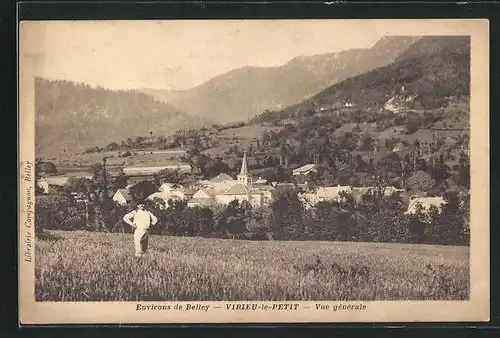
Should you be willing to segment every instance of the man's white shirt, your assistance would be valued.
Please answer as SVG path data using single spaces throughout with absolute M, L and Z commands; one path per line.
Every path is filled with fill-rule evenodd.
M 131 223 L 137 227 L 137 229 L 147 230 L 151 225 L 155 225 L 157 223 L 157 219 L 151 212 L 144 210 L 133 210 L 124 216 L 123 219 L 126 222 L 130 224 Z M 132 220 L 133 217 L 133 222 Z

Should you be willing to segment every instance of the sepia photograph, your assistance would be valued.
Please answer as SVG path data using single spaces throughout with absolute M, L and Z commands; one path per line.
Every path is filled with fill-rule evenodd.
M 476 20 L 163 20 L 154 21 L 36 21 L 20 23 L 20 217 L 21 311 L 30 322 L 138 322 L 297 321 L 396 321 L 489 319 L 489 238 L 488 103 L 488 21 Z

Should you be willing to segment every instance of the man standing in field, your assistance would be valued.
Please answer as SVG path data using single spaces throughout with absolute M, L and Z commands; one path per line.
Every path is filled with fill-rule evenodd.
M 136 209 L 127 214 L 123 217 L 123 221 L 135 228 L 134 234 L 135 256 L 140 257 L 146 252 L 148 245 L 148 235 L 150 226 L 157 224 L 157 219 L 150 211 L 146 210 L 144 204 L 140 203 Z

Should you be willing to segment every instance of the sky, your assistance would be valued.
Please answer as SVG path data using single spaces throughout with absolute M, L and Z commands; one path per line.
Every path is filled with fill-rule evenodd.
M 187 89 L 201 84 L 216 76 L 236 68 L 247 66 L 271 67 L 284 64 L 294 57 L 334 52 L 354 48 L 372 47 L 385 33 L 381 26 L 338 20 L 273 21 L 258 20 L 209 21 L 199 21 L 61 21 L 31 22 L 26 31 L 28 49 L 42 56 L 36 75 L 52 79 L 65 79 L 113 89 L 151 88 L 168 89 Z

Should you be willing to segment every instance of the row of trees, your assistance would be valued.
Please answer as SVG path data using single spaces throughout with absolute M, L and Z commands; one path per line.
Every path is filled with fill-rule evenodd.
M 226 206 L 220 205 L 213 208 L 188 208 L 185 201 L 171 202 L 170 207 L 165 209 L 153 201 L 146 201 L 147 206 L 158 218 L 159 222 L 151 231 L 156 234 L 182 236 L 194 236 L 250 239 L 351 241 L 405 243 L 420 243 L 454 245 L 469 245 L 469 196 L 452 193 L 445 195 L 446 204 L 441 211 L 434 207 L 428 212 L 421 209 L 414 215 L 405 215 L 406 203 L 397 195 L 387 197 L 379 190 L 356 199 L 349 195 L 343 195 L 340 201 L 321 202 L 309 209 L 302 203 L 297 190 L 291 189 L 277 192 L 271 205 L 267 207 L 253 208 L 246 202 L 241 204 L 235 201 Z M 133 231 L 120 219 L 131 208 L 113 204 L 106 207 L 101 199 L 95 196 L 86 203 L 80 203 L 70 194 L 37 197 L 37 227 L 48 229 L 84 229 L 93 231 L 126 232 Z

